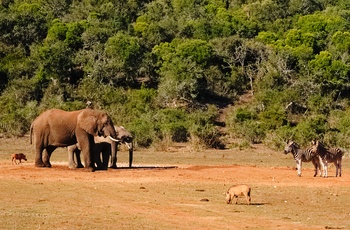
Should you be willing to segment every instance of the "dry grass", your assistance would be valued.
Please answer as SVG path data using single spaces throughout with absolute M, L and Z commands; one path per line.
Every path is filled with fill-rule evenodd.
M 67 151 L 63 148 L 56 150 L 52 157 L 53 168 L 34 168 L 34 152 L 26 139 L 0 139 L 0 198 L 0 229 L 214 229 L 350 229 L 350 163 L 348 154 L 343 161 L 343 177 L 314 178 L 311 164 L 305 164 L 302 177 L 297 177 L 292 156 L 270 150 L 260 145 L 244 150 L 233 149 L 229 150 L 206 150 L 195 152 L 182 145 L 173 146 L 165 152 L 141 150 L 135 152 L 135 168 L 100 171 L 92 173 L 81 170 L 69 170 L 67 164 Z M 252 187 L 252 205 L 246 205 L 244 198 L 239 199 L 239 205 L 226 205 L 224 193 L 232 184 L 245 183 Z M 10 154 L 20 152 L 27 154 L 28 162 L 18 165 L 11 165 Z M 128 161 L 128 152 L 119 152 L 118 166 L 126 166 Z M 334 175 L 334 166 L 328 174 Z

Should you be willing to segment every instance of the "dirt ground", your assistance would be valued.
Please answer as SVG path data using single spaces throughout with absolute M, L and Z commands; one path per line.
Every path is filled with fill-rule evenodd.
M 330 178 L 313 177 L 313 170 L 310 163 L 304 164 L 302 177 L 297 177 L 294 162 L 292 156 L 268 149 L 261 145 L 245 150 L 232 149 L 226 150 L 205 150 L 195 153 L 181 146 L 166 152 L 160 152 L 149 150 L 136 150 L 134 168 L 122 167 L 128 164 L 127 153 L 120 150 L 118 162 L 119 169 L 113 170 L 90 172 L 68 169 L 66 149 L 62 148 L 53 153 L 52 168 L 34 168 L 34 153 L 24 139 L 0 139 L 0 229 L 160 229 L 350 229 L 350 162 L 348 153 L 343 157 L 343 177 L 335 177 L 335 167 L 331 167 L 329 171 Z M 239 198 L 238 204 L 226 204 L 224 193 L 232 185 L 242 183 L 252 186 L 252 205 L 247 205 L 244 198 Z M 13 151 L 27 153 L 28 161 L 18 165 L 11 164 L 10 155 Z

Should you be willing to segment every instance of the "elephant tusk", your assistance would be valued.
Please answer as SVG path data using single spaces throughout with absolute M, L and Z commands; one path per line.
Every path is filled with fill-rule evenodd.
M 130 151 L 131 147 L 130 143 L 126 142 L 125 143 L 129 149 Z
M 116 142 L 119 143 L 122 141 L 120 140 L 115 139 L 110 136 L 108 136 L 111 140 Z

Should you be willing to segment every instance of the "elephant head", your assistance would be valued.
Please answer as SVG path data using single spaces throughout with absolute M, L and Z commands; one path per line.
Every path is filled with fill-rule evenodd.
M 111 138 L 109 138 L 113 141 L 110 141 L 111 147 L 111 155 L 110 168 L 117 168 L 116 161 L 117 163 L 117 152 L 118 144 L 124 144 L 128 147 L 129 153 L 129 167 L 132 167 L 133 157 L 133 149 L 134 151 L 133 142 L 133 138 L 132 134 L 128 131 L 122 126 L 115 126 L 115 129 L 117 133 L 117 137 L 115 141 Z M 96 142 L 96 137 L 95 140 Z
M 84 108 L 80 114 L 79 113 L 77 123 L 80 128 L 84 130 L 88 133 L 94 136 L 97 136 L 108 137 L 114 141 L 119 142 L 118 135 L 117 131 L 116 131 L 112 121 L 110 117 L 105 113 L 101 112 L 97 110 L 85 109 Z
M 120 139 L 120 143 L 123 143 L 128 147 L 129 151 L 129 167 L 132 167 L 133 155 L 133 138 L 132 134 L 128 131 L 122 126 L 116 126 L 115 128 L 118 134 L 118 139 Z M 111 168 L 113 165 L 113 159 L 111 159 Z

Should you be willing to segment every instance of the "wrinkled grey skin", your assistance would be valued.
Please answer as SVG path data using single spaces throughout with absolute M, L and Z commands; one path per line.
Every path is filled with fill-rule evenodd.
M 93 154 L 93 150 L 95 147 L 94 136 L 100 136 L 113 138 L 117 138 L 117 133 L 110 117 L 104 112 L 96 110 L 86 109 L 69 112 L 57 109 L 50 109 L 39 115 L 32 123 L 30 129 L 30 144 L 34 143 L 35 153 L 35 167 L 51 167 L 50 158 L 53 151 L 58 147 L 66 147 L 78 143 L 84 156 L 85 168 L 94 171 L 94 163 L 92 158 Z
M 109 168 L 117 168 L 117 152 L 119 143 L 124 143 L 128 147 L 129 151 L 129 167 L 132 167 L 133 155 L 133 138 L 130 132 L 125 129 L 124 127 L 120 126 L 115 126 L 115 129 L 118 135 L 117 135 L 116 139 L 121 140 L 118 142 L 112 141 L 111 139 L 102 137 L 95 137 L 94 139 L 95 143 L 95 147 L 93 153 L 94 159 L 97 169 L 106 170 L 108 167 L 109 156 L 111 156 L 110 164 Z M 69 168 L 73 169 L 76 168 L 82 168 L 83 166 L 81 163 L 80 153 L 80 149 L 79 145 L 73 145 L 68 147 Z M 75 155 L 76 160 L 77 161 L 73 160 Z

